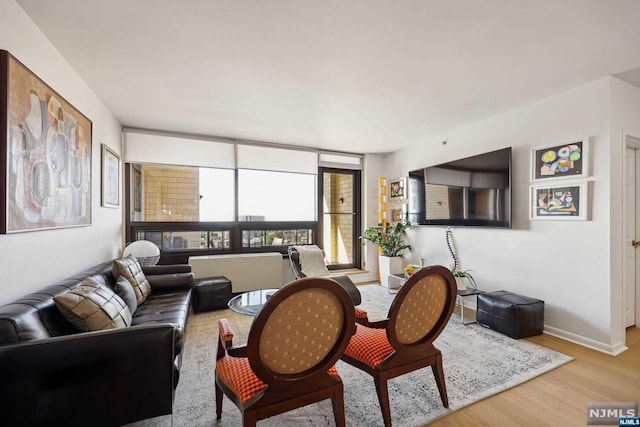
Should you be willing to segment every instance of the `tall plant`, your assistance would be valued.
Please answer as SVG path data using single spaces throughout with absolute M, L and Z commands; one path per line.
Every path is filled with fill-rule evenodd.
M 404 237 L 406 230 L 408 224 L 401 221 L 393 225 L 386 223 L 379 223 L 378 225 L 367 228 L 364 233 L 360 238 L 364 245 L 367 241 L 381 248 L 382 255 L 389 257 L 400 257 L 406 249 L 411 249 L 411 246 L 404 241 Z

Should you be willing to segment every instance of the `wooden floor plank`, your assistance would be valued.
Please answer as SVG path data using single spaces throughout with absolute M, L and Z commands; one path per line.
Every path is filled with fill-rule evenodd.
M 430 426 L 444 427 L 449 426 L 504 426 L 508 425 L 529 426 L 586 426 L 587 404 L 598 402 L 640 402 L 640 328 L 629 328 L 626 332 L 626 343 L 629 349 L 617 356 L 612 356 L 548 335 L 543 335 L 529 338 L 530 341 L 563 353 L 575 358 L 575 360 L 527 382 L 452 413 L 431 423 Z

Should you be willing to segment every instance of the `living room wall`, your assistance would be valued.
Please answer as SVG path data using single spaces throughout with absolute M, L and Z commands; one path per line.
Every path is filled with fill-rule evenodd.
M 504 289 L 545 300 L 545 331 L 611 353 L 625 349 L 619 335 L 612 333 L 621 326 L 612 324 L 610 257 L 610 119 L 611 78 L 604 78 L 580 87 L 434 137 L 415 142 L 411 148 L 399 151 L 391 155 L 386 166 L 388 176 L 404 176 L 411 170 L 510 146 L 512 151 L 513 228 L 508 230 L 466 227 L 453 228 L 455 244 L 463 269 L 471 269 L 479 287 L 487 291 Z M 528 198 L 531 148 L 563 143 L 589 136 L 590 140 L 592 164 L 590 178 L 591 212 L 590 221 L 530 221 L 528 217 Z M 438 226 L 422 226 L 410 228 L 409 238 L 413 248 L 409 261 L 413 262 L 422 256 L 430 264 L 451 265 L 451 260 L 445 242 L 445 228 Z
M 92 155 L 92 226 L 0 235 L 0 270 L 4 274 L 0 286 L 0 304 L 6 303 L 48 284 L 118 255 L 122 245 L 122 210 L 100 207 L 100 169 L 101 143 L 107 144 L 117 153 L 121 153 L 121 125 L 113 115 L 13 0 L 0 0 L 0 49 L 7 50 L 93 122 Z

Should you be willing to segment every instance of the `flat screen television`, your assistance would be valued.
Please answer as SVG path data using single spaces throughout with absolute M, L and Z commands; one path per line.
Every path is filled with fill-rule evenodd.
M 409 172 L 408 183 L 408 220 L 413 225 L 436 225 L 511 228 L 511 147 L 424 168 Z

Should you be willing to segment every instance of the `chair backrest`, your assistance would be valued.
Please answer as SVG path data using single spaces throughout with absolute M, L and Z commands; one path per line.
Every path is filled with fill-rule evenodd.
M 322 278 L 303 278 L 285 285 L 270 297 L 256 317 L 251 327 L 247 342 L 248 358 L 252 369 L 261 380 L 273 387 L 291 387 L 294 381 L 308 381 L 312 384 L 314 376 L 327 375 L 327 371 L 342 355 L 355 331 L 354 305 L 349 295 L 336 281 Z
M 289 246 L 287 249 L 293 274 L 297 280 L 298 279 L 306 277 L 302 271 L 299 257 L 299 253 L 294 246 Z
M 416 347 L 429 347 L 442 331 L 450 318 L 455 305 L 457 285 L 450 270 L 442 266 L 429 266 L 414 273 L 399 291 L 390 308 L 387 335 L 390 343 L 398 353 L 410 351 L 416 351 Z

